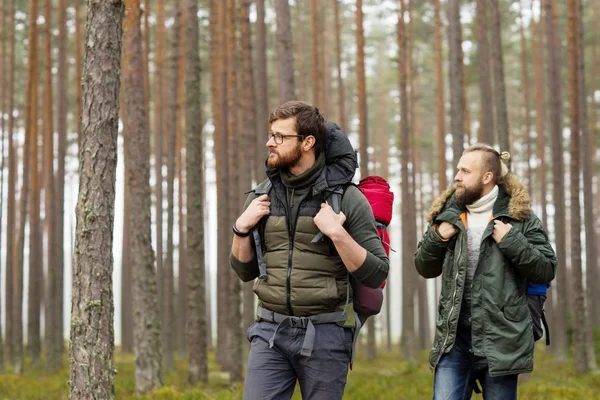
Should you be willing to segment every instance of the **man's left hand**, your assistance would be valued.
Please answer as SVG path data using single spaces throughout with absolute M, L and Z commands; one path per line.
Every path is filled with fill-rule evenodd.
M 342 211 L 337 215 L 327 203 L 322 203 L 321 208 L 314 218 L 314 222 L 321 232 L 326 236 L 330 237 L 343 228 L 343 223 L 345 222 L 346 218 Z
M 500 243 L 504 236 L 509 232 L 512 227 L 512 225 L 510 224 L 506 224 L 503 222 L 499 220 L 494 220 L 494 229 L 492 234 L 492 238 L 497 242 L 495 243 Z

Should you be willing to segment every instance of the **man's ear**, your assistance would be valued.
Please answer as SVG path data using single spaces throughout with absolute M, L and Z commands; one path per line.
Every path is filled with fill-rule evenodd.
M 316 140 L 314 136 L 310 135 L 303 140 L 302 147 L 304 151 L 307 151 L 314 147 Z
M 483 181 L 484 184 L 488 184 L 492 182 L 494 177 L 492 172 L 490 171 L 489 171 L 484 174 Z

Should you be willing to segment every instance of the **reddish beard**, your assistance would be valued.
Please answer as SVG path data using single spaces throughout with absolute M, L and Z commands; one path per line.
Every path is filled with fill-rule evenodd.
M 302 156 L 301 144 L 299 141 L 296 146 L 292 149 L 286 153 L 282 154 L 273 149 L 271 151 L 267 160 L 267 166 L 271 168 L 285 169 L 289 169 L 296 166 L 299 162 Z
M 456 190 L 456 200 L 459 205 L 463 207 L 474 203 L 482 197 L 484 189 L 484 185 L 482 181 L 478 181 L 473 187 L 469 188 L 459 183 Z

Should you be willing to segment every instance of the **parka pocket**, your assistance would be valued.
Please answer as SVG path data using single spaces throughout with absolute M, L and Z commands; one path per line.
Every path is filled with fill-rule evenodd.
M 527 318 L 529 314 L 529 311 L 526 305 L 516 305 L 514 306 L 510 306 L 504 307 L 503 312 L 506 319 L 513 322 L 520 322 Z

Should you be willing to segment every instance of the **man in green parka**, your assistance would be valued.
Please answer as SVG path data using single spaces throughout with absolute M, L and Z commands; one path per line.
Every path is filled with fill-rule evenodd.
M 509 157 L 508 153 L 500 154 L 487 144 L 476 144 L 466 149 L 458 163 L 455 184 L 443 193 L 433 204 L 428 215 L 429 227 L 419 243 L 414 259 L 419 274 L 428 279 L 442 275 L 442 285 L 439 303 L 435 337 L 430 356 L 430 366 L 434 371 L 434 400 L 470 400 L 472 391 L 478 388 L 476 381 L 480 383 L 486 400 L 505 400 L 516 399 L 518 374 L 533 371 L 534 340 L 532 322 L 526 298 L 528 281 L 541 284 L 549 283 L 555 276 L 557 266 L 555 255 L 541 222 L 531 209 L 529 195 L 517 177 L 509 173 L 502 160 Z
M 254 281 L 254 290 L 259 300 L 257 320 L 247 331 L 247 339 L 251 342 L 244 392 L 244 400 L 291 399 L 297 381 L 304 399 L 336 400 L 342 398 L 352 354 L 354 334 L 358 319 L 353 309 L 351 279 L 371 288 L 378 288 L 387 277 L 389 261 L 377 232 L 371 207 L 361 191 L 351 183 L 357 166 L 356 154 L 344 132 L 335 124 L 326 122 L 315 107 L 300 101 L 290 101 L 274 109 L 269 118 L 267 177 L 248 197 L 243 211 L 233 226 L 234 235 L 230 259 L 231 267 L 242 281 Z M 330 198 L 339 202 L 339 215 L 328 203 Z

